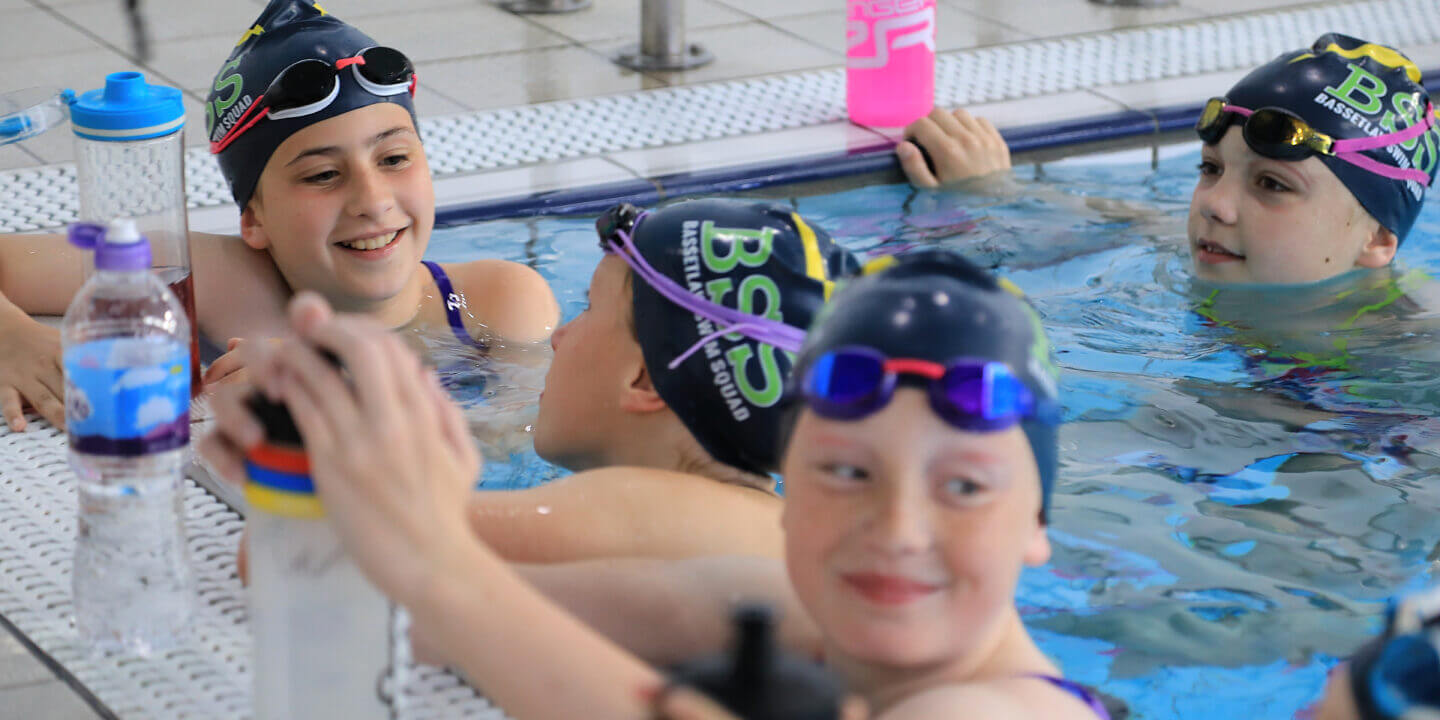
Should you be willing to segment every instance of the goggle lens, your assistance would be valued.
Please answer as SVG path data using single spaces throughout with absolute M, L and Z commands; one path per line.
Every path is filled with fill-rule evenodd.
M 1009 368 L 999 362 L 963 359 L 950 362 L 939 377 L 908 367 L 923 361 L 890 361 L 866 348 L 844 348 L 817 357 L 807 372 L 801 389 L 811 409 L 821 416 L 845 420 L 863 417 L 882 407 L 890 398 L 901 374 L 914 374 L 924 378 L 933 410 L 951 426 L 970 431 L 991 431 L 1011 426 L 1035 413 L 1034 395 Z
M 819 357 L 811 370 L 809 388 L 811 394 L 836 404 L 850 404 L 864 401 L 871 397 L 883 386 L 885 373 L 882 358 L 853 352 L 839 353 L 832 352 Z
M 370 82 L 380 85 L 393 85 L 408 84 L 413 73 L 413 69 L 408 59 L 401 53 L 393 48 L 383 47 L 375 47 L 366 50 L 360 55 L 365 62 L 356 66 L 359 73 Z
M 266 100 L 271 109 L 276 112 L 294 109 L 318 102 L 329 96 L 335 87 L 337 76 L 333 67 L 321 60 L 309 59 L 295 63 L 280 74 L 270 89 L 266 93 Z
M 1317 150 L 1312 143 L 1316 139 L 1312 130 L 1298 118 L 1280 111 L 1266 108 L 1256 111 L 1245 123 L 1243 130 L 1247 143 L 1259 154 L 1279 160 L 1302 160 Z

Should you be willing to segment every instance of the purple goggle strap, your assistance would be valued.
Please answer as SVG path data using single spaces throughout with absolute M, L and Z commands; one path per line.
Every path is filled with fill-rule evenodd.
M 1433 127 L 1437 122 L 1433 106 L 1428 103 L 1423 121 L 1398 132 L 1367 138 L 1333 140 L 1331 148 L 1334 157 L 1373 173 L 1390 179 L 1415 182 L 1428 188 L 1430 184 L 1430 177 L 1420 170 L 1400 168 L 1382 163 L 1360 153 L 1366 151 L 1403 143 L 1420 136 Z M 1249 118 L 1255 111 L 1226 103 L 1223 110 Z
M 723 335 L 737 332 L 751 339 L 794 353 L 799 352 L 806 336 L 805 330 L 779 322 L 741 312 L 715 303 L 688 291 L 671 279 L 653 268 L 634 245 L 631 234 L 649 213 L 640 214 L 633 223 L 631 231 L 617 229 L 612 237 L 606 239 L 607 250 L 617 255 L 656 292 L 675 305 L 696 315 L 714 321 L 721 328 L 700 339 L 688 349 L 669 363 L 668 368 L 674 369 L 709 342 Z

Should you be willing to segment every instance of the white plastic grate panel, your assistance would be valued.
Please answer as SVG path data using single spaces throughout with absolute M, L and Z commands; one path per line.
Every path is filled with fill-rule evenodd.
M 1025 98 L 1105 86 L 1168 79 L 1256 66 L 1287 50 L 1307 45 L 1324 32 L 1339 31 L 1402 48 L 1440 42 L 1440 3 L 1433 0 L 1368 0 L 959 51 L 942 55 L 937 59 L 936 102 L 946 107 Z M 542 104 L 420 120 L 432 172 L 437 178 L 545 162 L 830 123 L 844 119 L 844 70 L 832 69 Z M 63 226 L 75 218 L 74 166 L 61 165 L 0 173 L 0 232 L 22 232 Z M 187 150 L 187 191 L 191 208 L 219 206 L 232 202 L 217 165 L 204 148 Z
M 123 720 L 213 720 L 252 717 L 249 663 L 251 645 L 244 596 L 235 572 L 235 553 L 243 522 L 240 516 L 194 482 L 186 479 L 185 501 L 188 547 L 197 582 L 197 612 L 192 636 L 183 647 L 153 659 L 90 657 L 78 642 L 73 621 L 71 571 L 77 502 L 74 475 L 66 461 L 66 435 L 33 418 L 31 430 L 17 434 L 0 425 L 0 613 L 32 642 L 59 663 L 107 707 Z M 506 716 L 451 673 L 432 667 L 408 665 L 403 671 L 399 719 L 478 718 L 501 720 Z

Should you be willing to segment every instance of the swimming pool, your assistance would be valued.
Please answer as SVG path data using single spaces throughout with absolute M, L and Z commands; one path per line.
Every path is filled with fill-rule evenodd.
M 856 252 L 875 253 L 912 245 L 944 244 L 1001 271 L 1028 292 L 1044 317 L 1065 374 L 1061 482 L 1055 494 L 1051 564 L 1024 574 L 1018 599 L 1029 628 L 1069 675 L 1125 702 L 1133 718 L 1303 718 L 1321 689 L 1325 671 L 1376 629 L 1385 598 L 1430 581 L 1440 557 L 1440 489 L 1426 478 L 1440 463 L 1440 354 L 1432 349 L 1440 321 L 1417 301 L 1433 291 L 1423 273 L 1440 271 L 1440 208 L 1431 202 L 1402 249 L 1396 274 L 1347 278 L 1298 292 L 1263 288 L 1219 291 L 1190 282 L 1183 227 L 1199 149 L 1192 145 L 1082 159 L 1017 170 L 1021 186 L 1003 195 L 914 192 L 908 185 L 881 184 L 789 199 L 799 211 Z M 495 256 L 532 264 L 553 284 L 567 320 L 582 310 L 590 273 L 600 258 L 591 217 L 496 221 L 436 231 L 428 256 L 441 262 Z M 548 480 L 558 474 L 526 450 L 487 467 L 485 487 L 521 487 Z M 521 372 L 516 399 L 537 388 L 538 376 Z M 510 399 L 504 412 L 523 412 L 525 402 Z

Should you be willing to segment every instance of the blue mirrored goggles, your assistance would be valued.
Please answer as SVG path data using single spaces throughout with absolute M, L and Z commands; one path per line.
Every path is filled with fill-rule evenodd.
M 889 402 L 899 384 L 912 379 L 927 392 L 933 411 L 951 426 L 968 431 L 997 431 L 1031 419 L 1054 423 L 1058 414 L 1038 403 L 1034 394 L 1005 363 L 972 358 L 958 358 L 943 364 L 926 360 L 888 357 L 870 348 L 853 346 L 839 348 L 820 355 L 805 371 L 798 389 L 809 407 L 823 417 L 841 420 L 855 420 L 876 412 Z

